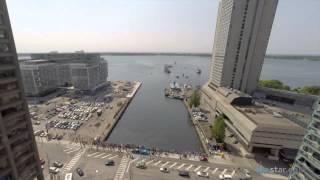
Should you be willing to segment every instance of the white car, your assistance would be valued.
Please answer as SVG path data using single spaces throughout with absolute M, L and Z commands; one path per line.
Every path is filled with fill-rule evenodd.
M 219 177 L 219 179 L 224 180 L 232 179 L 232 176 L 227 174 L 220 174 Z
M 251 175 L 249 170 L 248 169 L 244 169 L 245 174 L 246 178 L 251 179 Z
M 198 171 L 197 174 L 199 177 L 204 177 L 208 178 L 209 177 L 209 173 L 207 172 L 202 171 Z
M 60 172 L 60 169 L 56 167 L 50 167 L 49 169 L 49 173 L 51 173 L 56 174 Z
M 169 173 L 169 169 L 164 167 L 162 167 L 161 166 L 160 171 L 164 173 Z

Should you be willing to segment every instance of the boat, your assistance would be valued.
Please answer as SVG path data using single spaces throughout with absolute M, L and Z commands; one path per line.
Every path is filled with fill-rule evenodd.
M 179 77 L 180 76 L 176 76 L 177 80 Z
M 201 69 L 198 68 L 197 71 L 198 74 L 201 74 Z
M 181 88 L 178 82 L 177 84 L 175 81 L 171 83 L 170 84 L 170 88 L 173 89 L 180 89 Z
M 171 65 L 165 64 L 164 67 L 164 72 L 169 73 L 171 73 L 170 68 L 173 66 Z
M 170 89 L 165 88 L 165 96 L 169 96 L 170 95 L 169 90 Z

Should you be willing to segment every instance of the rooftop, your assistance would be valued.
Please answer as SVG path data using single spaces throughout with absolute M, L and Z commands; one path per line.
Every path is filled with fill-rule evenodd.
M 271 127 L 279 129 L 287 128 L 296 129 L 304 129 L 298 125 L 282 115 L 280 111 L 274 111 L 270 109 L 264 105 L 259 106 L 255 105 L 251 105 L 253 106 L 234 106 L 236 109 L 242 113 L 252 121 L 261 127 Z
M 247 95 L 243 95 L 230 89 L 224 88 L 222 90 L 219 87 L 216 91 L 212 90 L 205 90 L 213 95 L 217 99 L 218 99 L 221 104 L 231 112 L 238 118 L 241 119 L 242 123 L 249 125 L 249 122 L 255 123 L 256 127 L 252 126 L 251 128 L 258 130 L 266 130 L 266 128 L 268 132 L 276 131 L 275 132 L 291 130 L 291 132 L 304 132 L 304 128 L 300 126 L 288 118 L 287 114 L 288 112 L 280 107 L 271 106 L 254 101 L 251 97 Z M 211 87 L 207 86 L 204 86 L 206 89 Z

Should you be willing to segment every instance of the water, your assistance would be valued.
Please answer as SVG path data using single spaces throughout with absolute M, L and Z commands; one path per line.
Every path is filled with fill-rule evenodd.
M 279 80 L 288 85 L 291 87 L 295 87 L 311 85 L 320 85 L 320 61 L 300 60 L 288 60 L 270 59 L 266 59 L 264 62 L 263 70 L 262 71 L 261 78 L 259 79 L 275 79 Z
M 142 82 L 142 85 L 138 92 L 115 128 L 107 141 L 113 143 L 129 143 L 149 146 L 168 150 L 189 151 L 201 151 L 201 146 L 194 128 L 191 123 L 186 109 L 182 101 L 165 98 L 164 93 L 164 88 L 169 86 L 170 82 L 175 81 L 181 84 L 188 83 L 194 86 L 203 84 L 207 81 L 208 73 L 208 68 L 209 59 L 205 57 L 177 56 L 108 56 L 109 66 L 109 80 L 137 80 Z M 168 74 L 164 73 L 164 64 L 173 64 L 172 73 Z M 198 67 L 204 72 L 199 75 L 195 72 Z M 183 72 L 189 79 L 182 77 Z M 179 80 L 175 77 L 179 75 Z
M 210 63 L 210 57 L 184 56 L 105 56 L 109 63 L 109 80 L 137 80 L 143 82 L 142 86 L 107 141 L 113 143 L 130 143 L 170 150 L 193 151 L 201 151 L 201 146 L 194 128 L 191 123 L 186 110 L 182 102 L 177 100 L 168 99 L 164 97 L 164 88 L 168 86 L 170 82 L 175 81 L 179 82 L 180 84 L 189 83 L 194 86 L 204 84 L 208 78 Z M 320 61 L 294 60 L 286 60 L 266 59 L 260 79 L 278 79 L 293 87 L 308 85 L 320 85 Z M 165 64 L 173 64 L 172 73 L 167 75 L 163 70 Z M 196 74 L 197 67 L 202 70 L 201 75 Z M 189 77 L 188 79 L 181 77 L 183 73 Z M 176 79 L 177 74 L 180 78 Z

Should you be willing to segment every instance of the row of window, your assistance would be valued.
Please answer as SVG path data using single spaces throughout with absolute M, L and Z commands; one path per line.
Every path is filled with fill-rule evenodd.
M 231 87 L 235 87 L 234 86 L 235 75 L 238 67 L 239 55 L 242 42 L 242 40 L 244 29 L 246 23 L 247 9 L 248 11 L 249 0 L 246 1 L 245 9 L 243 15 L 241 28 L 240 33 L 240 37 L 239 37 L 237 49 L 236 54 L 235 61 L 232 73 Z

